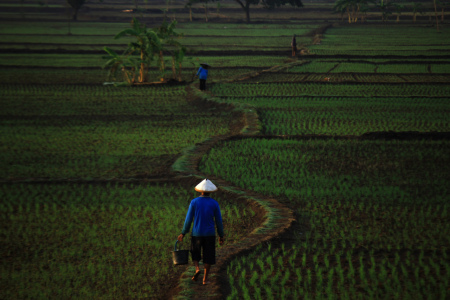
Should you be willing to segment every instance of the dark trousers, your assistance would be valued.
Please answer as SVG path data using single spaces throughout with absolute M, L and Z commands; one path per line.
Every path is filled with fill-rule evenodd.
M 216 263 L 215 252 L 215 244 L 216 236 L 197 237 L 193 236 L 191 238 L 191 250 L 192 260 L 198 262 L 203 258 L 203 263 L 213 265 Z
M 200 79 L 200 90 L 206 90 L 206 79 Z

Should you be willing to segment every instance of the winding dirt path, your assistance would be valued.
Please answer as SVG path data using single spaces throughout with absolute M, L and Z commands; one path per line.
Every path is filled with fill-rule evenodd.
M 290 227 L 295 219 L 293 211 L 275 198 L 264 196 L 255 192 L 239 188 L 224 180 L 213 176 L 207 176 L 199 170 L 198 166 L 201 159 L 206 153 L 218 143 L 227 139 L 233 138 L 258 136 L 260 127 L 258 116 L 254 109 L 240 109 L 228 104 L 220 104 L 214 100 L 212 96 L 199 91 L 194 83 L 187 87 L 188 101 L 195 102 L 201 102 L 205 105 L 223 106 L 222 109 L 232 109 L 237 110 L 239 115 L 234 117 L 239 121 L 232 126 L 230 134 L 213 137 L 202 143 L 197 144 L 195 148 L 189 151 L 179 158 L 172 167 L 179 177 L 194 177 L 197 181 L 207 177 L 220 187 L 221 191 L 235 200 L 244 202 L 254 210 L 261 221 L 260 225 L 239 242 L 219 248 L 217 252 L 217 264 L 211 268 L 210 282 L 209 286 L 203 286 L 201 280 L 194 283 L 190 279 L 193 274 L 193 266 L 188 266 L 179 281 L 179 285 L 168 295 L 172 299 L 187 299 L 195 295 L 195 299 L 223 299 L 227 292 L 227 280 L 226 268 L 229 261 L 239 255 L 246 253 L 261 243 L 269 241 L 280 235 Z M 255 77 L 266 71 L 280 71 L 302 63 L 302 61 L 290 60 L 286 64 L 272 67 L 268 70 L 246 74 L 225 81 L 233 82 Z

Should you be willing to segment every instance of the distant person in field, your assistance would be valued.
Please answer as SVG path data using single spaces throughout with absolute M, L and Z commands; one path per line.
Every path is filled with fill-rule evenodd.
M 192 221 L 195 223 L 191 234 L 191 254 L 196 270 L 192 278 L 196 282 L 200 274 L 199 262 L 202 258 L 203 251 L 204 274 L 203 279 L 203 285 L 208 285 L 208 276 L 211 266 L 216 263 L 215 253 L 216 229 L 219 236 L 219 244 L 223 246 L 224 240 L 224 235 L 223 226 L 220 208 L 217 201 L 210 197 L 210 193 L 217 191 L 217 187 L 208 179 L 205 179 L 195 187 L 196 191 L 201 192 L 200 196 L 192 200 L 189 207 L 181 234 L 178 237 L 178 241 L 182 241 L 186 233 L 189 232 Z
M 208 71 L 209 65 L 205 63 L 203 63 L 198 70 L 196 76 L 198 76 L 200 81 L 200 90 L 206 90 L 206 82 L 208 74 Z
M 296 37 L 294 34 L 291 42 L 292 50 L 292 56 L 294 57 L 296 56 L 297 46 L 296 41 Z

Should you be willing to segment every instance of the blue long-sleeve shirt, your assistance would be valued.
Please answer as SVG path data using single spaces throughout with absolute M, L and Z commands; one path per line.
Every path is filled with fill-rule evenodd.
M 200 237 L 209 236 L 215 236 L 215 227 L 217 227 L 217 232 L 220 237 L 224 236 L 223 226 L 221 213 L 219 205 L 216 200 L 209 197 L 200 196 L 200 197 L 193 199 L 190 204 L 186 217 L 183 229 L 181 234 L 185 234 L 189 232 L 192 221 L 194 221 L 194 224 L 192 232 L 192 236 Z
M 208 75 L 208 70 L 201 67 L 198 70 L 197 74 L 195 75 L 199 76 L 199 79 L 203 79 L 206 80 Z

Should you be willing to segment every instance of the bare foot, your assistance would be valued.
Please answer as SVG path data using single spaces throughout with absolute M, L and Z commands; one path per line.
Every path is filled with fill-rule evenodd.
M 203 281 L 203 285 L 208 285 L 209 283 L 209 281 Z
M 201 273 L 200 270 L 199 271 L 198 269 L 192 278 L 193 281 L 197 281 L 200 274 Z

